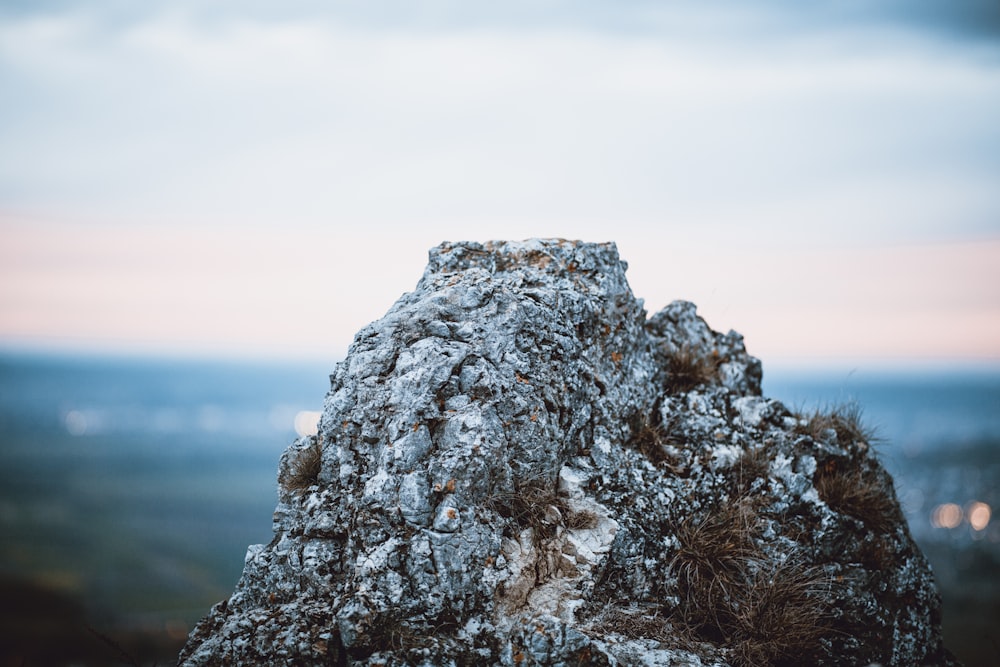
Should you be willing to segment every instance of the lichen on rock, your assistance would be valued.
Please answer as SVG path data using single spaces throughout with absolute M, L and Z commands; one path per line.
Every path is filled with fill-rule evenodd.
M 250 547 L 237 589 L 194 629 L 180 657 L 181 665 L 266 664 L 333 665 L 592 665 L 955 664 L 940 640 L 938 595 L 927 563 L 910 536 L 888 477 L 849 410 L 806 418 L 761 395 L 761 363 L 747 354 L 740 334 L 713 332 L 690 303 L 676 301 L 649 319 L 630 289 L 615 245 L 534 239 L 526 242 L 446 243 L 432 250 L 424 277 L 381 318 L 361 330 L 333 374 L 317 436 L 294 442 L 279 462 L 279 496 L 271 544 Z

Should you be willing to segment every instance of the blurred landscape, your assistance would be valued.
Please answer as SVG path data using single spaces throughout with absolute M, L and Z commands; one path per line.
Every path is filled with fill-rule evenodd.
M 0 665 L 172 664 L 188 633 L 213 604 L 229 596 L 240 575 L 247 546 L 270 541 L 278 456 L 299 433 L 309 429 L 322 405 L 333 363 L 273 363 L 0 354 L 0 604 Z M 896 480 L 897 492 L 915 537 L 931 561 L 943 596 L 946 645 L 969 666 L 1000 663 L 1000 523 L 990 515 L 1000 503 L 1000 377 L 998 370 L 871 371 L 769 371 L 765 361 L 765 394 L 803 411 L 856 401 L 880 436 L 879 455 Z

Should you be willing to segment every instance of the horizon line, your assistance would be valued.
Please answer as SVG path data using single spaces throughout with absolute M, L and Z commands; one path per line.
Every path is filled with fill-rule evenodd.
M 294 352 L 256 347 L 219 349 L 211 345 L 174 346 L 150 345 L 130 342 L 118 347 L 106 344 L 59 344 L 0 339 L 0 358 L 42 359 L 75 361 L 142 362 L 214 363 L 227 364 L 248 363 L 266 365 L 291 364 L 295 365 L 336 364 L 346 359 L 348 350 L 324 352 L 318 349 L 301 350 Z M 825 373 L 932 374 L 951 373 L 991 375 L 1000 373 L 1000 358 L 953 355 L 922 356 L 822 355 L 759 356 L 749 353 L 762 363 L 765 378 L 770 371 L 785 375 L 818 372 Z

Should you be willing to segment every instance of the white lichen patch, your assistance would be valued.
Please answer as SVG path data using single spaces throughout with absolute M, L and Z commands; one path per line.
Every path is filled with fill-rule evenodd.
M 794 458 L 780 453 L 773 460 L 770 467 L 770 478 L 784 486 L 784 496 L 798 498 L 802 498 L 810 491 L 816 492 L 811 481 L 816 469 L 816 463 L 815 458 L 809 455 L 804 455 Z
M 367 578 L 373 574 L 386 569 L 388 561 L 390 557 L 400 545 L 400 539 L 393 537 L 388 540 L 367 553 L 359 554 L 355 568 L 355 576 L 359 578 Z
M 568 529 L 562 534 L 563 544 L 563 552 L 573 556 L 581 576 L 589 575 L 592 569 L 610 549 L 620 525 L 613 519 L 609 509 L 584 494 L 582 487 L 585 477 L 579 472 L 565 465 L 560 472 L 560 490 L 567 496 L 567 503 L 571 512 L 592 514 L 595 518 L 594 526 L 587 528 Z
M 531 590 L 526 601 L 527 613 L 532 616 L 549 615 L 556 617 L 566 623 L 573 623 L 576 610 L 584 603 L 582 597 L 571 579 L 564 577 L 557 577 Z
M 725 667 L 725 663 L 714 661 L 704 661 L 696 654 L 679 649 L 663 649 L 657 641 L 645 639 L 627 639 L 622 637 L 620 642 L 608 642 L 604 645 L 608 653 L 619 661 L 619 664 L 637 667 Z
M 508 573 L 506 579 L 502 581 L 503 599 L 506 608 L 504 612 L 522 607 L 527 599 L 529 593 L 536 583 L 535 566 L 538 560 L 538 550 L 534 543 L 534 531 L 530 528 L 526 528 L 517 535 L 515 539 L 505 538 L 501 546 L 501 554 Z M 510 621 L 510 616 L 505 613 L 505 617 Z
M 810 487 L 801 495 L 801 499 L 806 502 L 809 502 L 818 505 L 825 505 L 821 499 L 817 491 L 814 487 Z
M 583 603 L 582 583 L 590 578 L 594 568 L 609 551 L 619 527 L 608 509 L 585 495 L 581 486 L 586 475 L 565 465 L 560 472 L 559 483 L 570 513 L 588 513 L 593 519 L 592 527 L 560 528 L 555 536 L 544 540 L 537 545 L 533 529 L 528 528 L 521 532 L 516 539 L 504 539 L 501 552 L 509 574 L 504 584 L 505 612 L 518 611 L 532 616 L 551 615 L 567 623 L 574 623 L 575 612 Z
M 375 474 L 365 483 L 363 497 L 364 501 L 377 500 L 383 497 L 385 487 L 390 481 L 390 475 L 384 467 L 379 467 Z
M 736 445 L 725 444 L 715 445 L 712 451 L 712 458 L 710 467 L 714 471 L 732 467 L 739 460 L 743 453 L 743 449 Z
M 772 401 L 756 396 L 745 396 L 736 399 L 733 404 L 739 414 L 740 421 L 742 425 L 755 428 L 759 426 L 766 412 L 771 405 Z
M 249 545 L 245 556 L 245 564 L 248 564 L 257 560 L 266 547 L 262 544 L 255 544 L 253 545 Z

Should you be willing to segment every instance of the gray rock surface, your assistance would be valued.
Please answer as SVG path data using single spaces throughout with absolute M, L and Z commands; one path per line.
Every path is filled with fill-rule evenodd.
M 423 277 L 382 319 L 362 329 L 332 376 L 317 437 L 299 439 L 281 456 L 273 541 L 249 548 L 242 578 L 231 598 L 216 605 L 192 633 L 179 659 L 182 665 L 770 665 L 931 665 L 954 664 L 939 638 L 939 601 L 929 567 L 908 533 L 888 476 L 877 460 L 855 409 L 803 416 L 761 395 L 761 364 L 746 353 L 740 334 L 713 332 L 689 303 L 676 301 L 649 319 L 630 289 L 615 245 L 532 239 L 524 242 L 446 243 L 433 250 Z

